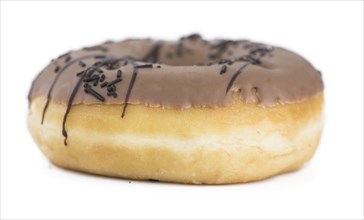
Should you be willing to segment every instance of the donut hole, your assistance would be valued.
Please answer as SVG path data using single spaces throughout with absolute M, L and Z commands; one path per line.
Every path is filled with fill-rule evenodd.
M 202 66 L 211 65 L 216 63 L 223 64 L 232 64 L 242 56 L 249 54 L 249 49 L 242 46 L 247 44 L 247 41 L 229 41 L 225 40 L 213 41 L 206 41 L 199 37 L 186 37 L 188 38 L 183 38 L 176 42 L 152 42 L 152 47 L 148 43 L 148 49 L 142 61 L 154 63 L 157 63 L 174 66 Z
M 175 45 L 162 50 L 158 57 L 157 62 L 162 64 L 174 66 L 179 66 L 208 65 L 213 62 L 215 61 L 210 59 L 209 60 L 207 48 L 200 46 L 196 46 L 193 49 L 191 43 L 183 46 Z
M 266 45 L 248 42 L 249 41 L 226 41 L 208 42 L 201 39 L 195 40 L 183 40 L 176 43 L 168 42 L 163 44 L 162 48 L 158 48 L 158 43 L 148 52 L 143 61 L 174 66 L 208 66 L 214 64 L 221 64 L 232 65 L 234 62 L 239 61 L 248 62 L 255 65 L 260 65 L 261 63 L 260 59 L 264 56 L 272 51 L 272 47 Z

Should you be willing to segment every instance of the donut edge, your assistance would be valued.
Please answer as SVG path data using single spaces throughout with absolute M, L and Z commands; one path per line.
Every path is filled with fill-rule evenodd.
M 287 125 L 284 136 L 291 141 L 291 149 L 271 149 L 259 146 L 222 147 L 207 149 L 200 146 L 184 150 L 168 148 L 159 146 L 138 145 L 134 146 L 121 146 L 117 140 L 113 142 L 106 140 L 96 141 L 88 136 L 87 129 L 84 134 L 70 132 L 69 145 L 64 145 L 61 130 L 62 113 L 65 108 L 64 104 L 51 102 L 44 125 L 40 125 L 41 111 L 45 101 L 45 97 L 37 97 L 32 100 L 28 117 L 28 126 L 33 138 L 41 150 L 53 164 L 64 168 L 101 175 L 131 179 L 146 180 L 150 179 L 168 182 L 199 184 L 227 184 L 256 181 L 280 174 L 296 170 L 301 167 L 312 158 L 319 143 L 323 125 L 323 93 L 300 102 L 282 105 L 280 114 L 284 114 L 285 120 L 283 125 Z M 83 108 L 74 107 L 67 123 L 69 128 L 80 126 L 77 119 L 83 118 L 88 106 L 84 105 Z M 99 105 L 86 115 L 99 115 L 105 106 L 118 112 L 123 105 L 106 106 Z M 269 119 L 270 114 L 274 115 L 275 107 L 271 108 L 265 108 L 264 113 L 270 123 L 267 127 L 274 128 L 277 119 Z M 134 107 L 141 108 L 142 112 L 136 110 L 136 115 L 129 114 L 128 117 L 136 117 L 144 111 L 152 110 L 153 108 L 137 105 L 130 105 L 128 111 L 133 112 Z M 194 117 L 193 112 L 185 111 L 179 114 L 185 114 Z M 247 104 L 234 102 L 237 108 Z M 124 123 L 114 119 L 114 124 Z M 199 120 L 200 113 L 196 115 L 195 120 Z M 100 127 L 107 133 L 108 128 Z M 177 111 L 172 109 L 167 109 L 163 111 Z M 297 113 L 297 109 L 303 109 L 302 112 Z M 212 134 L 218 136 L 218 130 Z M 296 130 L 291 130 L 294 123 Z M 249 114 L 256 114 L 250 110 Z M 238 138 L 251 138 L 242 136 Z M 255 105 L 257 109 L 262 108 Z M 154 114 L 149 112 L 143 114 Z M 208 118 L 214 115 L 207 115 Z M 85 126 L 80 128 L 88 129 Z M 126 121 L 124 125 L 130 123 Z

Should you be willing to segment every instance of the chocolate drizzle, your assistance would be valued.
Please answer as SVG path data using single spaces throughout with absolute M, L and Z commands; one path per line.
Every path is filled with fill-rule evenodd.
M 62 124 L 62 133 L 64 137 L 64 145 L 67 145 L 67 140 L 68 136 L 67 132 L 65 128 L 67 117 L 70 111 L 74 97 L 75 97 L 84 77 L 89 74 L 86 70 L 82 75 L 80 79 L 78 81 L 72 92 L 70 97 L 69 98 L 65 114 L 64 115 L 63 121 Z M 48 101 L 47 102 L 48 104 Z M 42 119 L 43 121 L 43 118 Z
M 100 94 L 91 88 L 91 86 L 87 83 L 95 80 L 99 80 L 100 77 L 92 74 L 101 67 L 106 66 L 110 69 L 112 69 L 116 64 L 118 62 L 124 59 L 124 58 L 105 57 L 104 60 L 96 62 L 90 67 L 86 70 L 79 76 L 81 76 L 74 88 L 69 98 L 66 111 L 64 115 L 62 126 L 62 133 L 65 139 L 64 140 L 64 144 L 67 145 L 67 141 L 68 135 L 65 127 L 67 119 L 67 117 L 71 109 L 71 107 L 73 103 L 74 98 L 76 95 L 83 81 L 84 83 L 85 81 L 84 87 L 84 91 L 89 94 L 90 94 L 103 103 L 106 99 Z M 121 81 L 121 79 L 119 78 L 107 84 L 108 88 L 112 88 L 115 84 Z M 125 110 L 125 105 L 124 107 L 123 114 Z M 116 95 L 113 91 L 114 97 Z M 78 61 L 79 60 L 74 60 L 74 62 Z M 49 98 L 46 102 L 48 103 Z M 67 67 L 65 65 L 64 69 Z M 93 57 L 95 57 L 94 54 Z M 82 58 L 85 59 L 85 57 Z M 56 79 L 54 82 L 55 83 Z
M 242 71 L 243 69 L 247 67 L 249 63 L 244 63 L 234 74 L 231 78 L 227 86 L 226 90 L 226 94 L 228 93 L 237 77 Z
M 93 96 L 100 101 L 104 103 L 105 98 L 91 87 L 88 83 L 94 81 L 99 82 L 97 81 L 101 78 L 97 75 L 92 74 L 102 66 L 107 66 L 108 69 L 113 69 L 117 63 L 126 59 L 127 58 L 123 58 L 106 57 L 104 60 L 97 62 L 86 70 L 77 74 L 82 77 L 79 79 L 70 96 L 68 102 L 66 111 L 63 120 L 62 129 L 62 133 L 64 137 L 64 144 L 67 145 L 67 141 L 68 135 L 65 127 L 68 115 L 71 109 L 72 103 L 83 81 L 85 83 L 84 86 L 84 91 L 88 94 Z M 138 68 L 149 68 L 154 67 L 150 64 L 138 65 L 130 59 L 128 63 L 131 63 L 133 68 L 132 77 L 129 83 L 128 89 L 125 97 L 123 110 L 121 116 L 124 119 L 128 103 L 129 98 L 135 82 L 138 72 Z M 107 86 L 107 95 L 115 98 L 117 97 L 115 84 L 116 84 L 122 81 L 121 76 L 121 70 L 118 70 L 117 72 L 119 76 L 114 80 L 110 82 L 105 82 L 101 84 L 101 88 Z M 46 102 L 48 103 L 49 98 Z M 79 60 L 75 60 L 75 62 Z
M 58 73 L 54 79 L 48 92 L 47 96 L 47 100 L 43 109 L 42 117 L 41 122 L 42 125 L 43 123 L 46 111 L 48 107 L 51 96 L 51 94 L 56 83 L 59 78 L 64 71 L 70 66 L 76 62 L 78 62 L 78 61 L 94 57 L 96 55 L 85 55 L 87 56 L 80 57 L 68 63 L 62 68 L 58 71 Z
M 273 47 L 259 46 L 257 47 L 255 44 L 255 48 L 247 55 L 242 56 L 236 59 L 235 61 L 244 61 L 248 63 L 243 64 L 234 74 L 230 80 L 227 86 L 226 90 L 226 94 L 227 94 L 233 85 L 233 84 L 236 79 L 248 65 L 249 64 L 256 65 L 260 65 L 261 63 L 260 59 L 266 55 L 266 54 L 271 52 L 273 51 Z M 230 61 L 223 61 L 223 63 L 230 63 Z
M 129 84 L 127 92 L 125 97 L 123 111 L 121 115 L 122 118 L 124 118 L 130 95 L 136 79 L 138 72 L 137 68 L 135 63 L 132 63 L 133 67 L 132 77 Z

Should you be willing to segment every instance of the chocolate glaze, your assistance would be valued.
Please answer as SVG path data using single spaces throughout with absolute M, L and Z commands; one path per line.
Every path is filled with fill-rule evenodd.
M 242 100 L 247 103 L 256 103 L 260 106 L 272 106 L 278 103 L 287 103 L 300 101 L 310 97 L 323 90 L 323 84 L 320 73 L 307 61 L 295 53 L 279 47 L 275 47 L 243 40 L 222 40 L 206 41 L 196 34 L 181 38 L 178 42 L 162 41 L 156 41 L 149 39 L 131 39 L 118 42 L 110 42 L 69 52 L 60 56 L 49 64 L 34 80 L 28 96 L 29 102 L 36 96 L 43 96 L 47 98 L 42 117 L 42 124 L 50 100 L 67 105 L 63 125 L 63 135 L 67 138 L 65 124 L 72 105 L 81 104 L 125 104 L 120 117 L 124 117 L 128 104 L 142 104 L 147 106 L 179 109 L 193 107 L 220 107 L 232 104 L 232 94 L 235 90 L 240 93 Z M 83 85 L 84 90 L 78 89 Z

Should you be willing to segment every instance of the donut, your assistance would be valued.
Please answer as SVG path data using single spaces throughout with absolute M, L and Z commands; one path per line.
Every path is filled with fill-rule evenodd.
M 47 158 L 58 167 L 100 175 L 132 179 L 194 184 L 226 184 L 256 181 L 298 169 L 311 159 L 318 146 L 323 125 L 323 109 L 324 101 L 322 74 L 301 56 L 286 49 L 248 40 L 204 39 L 199 34 L 191 34 L 176 41 L 132 38 L 119 41 L 109 41 L 97 45 L 68 52 L 51 61 L 33 81 L 28 95 L 29 109 L 27 124 L 33 139 Z

